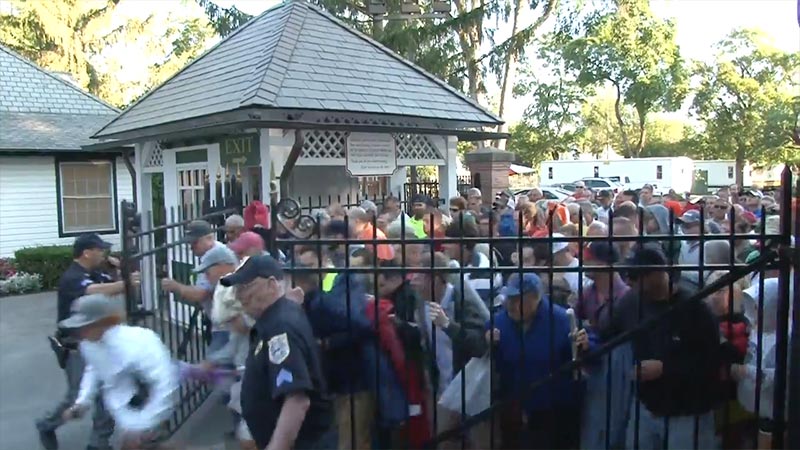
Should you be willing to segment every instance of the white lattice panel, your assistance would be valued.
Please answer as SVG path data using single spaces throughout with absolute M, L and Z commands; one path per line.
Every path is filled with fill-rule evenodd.
M 304 131 L 305 142 L 302 157 L 316 159 L 344 159 L 347 132 L 319 130 Z M 427 136 L 415 134 L 393 134 L 397 145 L 399 159 L 412 160 L 437 160 L 443 158 L 436 147 Z M 399 123 L 382 119 L 367 119 L 332 117 L 327 117 L 318 121 L 320 123 L 357 125 L 362 124 L 393 126 L 412 126 L 411 124 Z
M 156 142 L 153 146 L 147 158 L 145 163 L 145 167 L 163 167 L 163 151 L 161 146 L 159 142 Z
M 346 133 L 337 131 L 317 130 L 304 131 L 304 145 L 302 157 L 306 158 L 327 159 L 345 158 L 345 149 Z
M 434 145 L 427 136 L 416 134 L 399 134 L 394 136 L 397 144 L 398 159 L 421 160 L 428 160 L 441 159 L 442 157 Z

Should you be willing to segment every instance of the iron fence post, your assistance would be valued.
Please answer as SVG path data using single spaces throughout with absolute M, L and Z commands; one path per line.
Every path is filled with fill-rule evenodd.
M 800 448 L 800 310 L 800 241 L 800 210 L 791 210 L 784 212 L 786 221 L 793 222 L 794 240 L 790 256 L 794 269 L 793 279 L 794 287 L 791 310 L 793 315 L 789 341 L 789 390 L 787 398 L 788 406 L 787 423 L 794 425 L 788 427 L 786 448 Z M 784 188 L 791 209 L 792 185 L 788 184 Z M 795 185 L 800 198 L 800 180 L 796 180 Z
M 782 198 L 780 228 L 779 290 L 779 298 L 777 316 L 775 383 L 773 410 L 774 430 L 772 438 L 772 449 L 784 449 L 786 423 L 786 401 L 788 366 L 788 351 L 791 277 L 791 261 L 788 255 L 788 250 L 791 243 L 792 228 L 791 213 L 791 197 L 792 175 L 790 166 L 786 165 L 782 174 L 782 184 L 784 191 Z
M 130 234 L 131 226 L 135 223 L 136 217 L 136 206 L 124 199 L 121 204 L 122 216 L 122 223 L 120 240 L 121 244 L 121 276 L 125 287 L 124 291 L 126 314 L 129 323 L 135 323 L 135 304 L 133 287 L 130 279 L 132 262 L 131 258 L 133 239 Z

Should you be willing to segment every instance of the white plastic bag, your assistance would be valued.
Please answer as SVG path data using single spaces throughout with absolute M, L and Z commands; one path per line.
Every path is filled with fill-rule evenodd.
M 461 414 L 462 396 L 462 374 L 465 382 L 464 396 L 465 410 L 467 415 L 474 416 L 489 408 L 490 404 L 491 388 L 490 384 L 491 362 L 488 355 L 478 358 L 473 358 L 467 363 L 462 371 L 457 374 L 442 394 L 438 403 L 444 409 Z

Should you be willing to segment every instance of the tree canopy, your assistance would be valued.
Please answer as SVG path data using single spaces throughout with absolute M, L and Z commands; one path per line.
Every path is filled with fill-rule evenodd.
M 653 112 L 677 110 L 688 92 L 688 74 L 675 39 L 675 27 L 673 23 L 656 17 L 650 9 L 648 0 L 618 0 L 615 8 L 591 14 L 578 26 L 579 32 L 571 35 L 572 40 L 565 45 L 562 56 L 569 67 L 577 72 L 577 82 L 583 86 L 597 86 L 609 84 L 615 89 L 615 118 L 618 124 L 622 146 L 621 153 L 628 157 L 638 157 L 646 143 L 646 129 L 647 115 Z M 623 114 L 623 105 L 631 105 L 636 112 L 635 135 L 628 134 L 628 122 Z
M 770 45 L 762 34 L 751 30 L 735 30 L 718 44 L 718 54 L 716 60 L 711 64 L 698 63 L 695 69 L 699 84 L 692 106 L 692 112 L 704 125 L 702 144 L 708 152 L 719 157 L 736 159 L 738 168 L 737 181 L 741 181 L 744 162 L 748 160 L 763 164 L 785 162 L 800 163 L 800 147 L 797 143 L 799 106 L 798 97 L 800 70 L 800 54 L 782 52 Z

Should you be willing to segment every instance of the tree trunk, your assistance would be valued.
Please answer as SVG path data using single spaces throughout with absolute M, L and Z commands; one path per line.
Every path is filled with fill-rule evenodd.
M 498 111 L 498 116 L 504 119 L 505 109 L 506 104 L 510 99 L 513 87 L 515 72 L 515 66 L 517 58 L 514 51 L 509 50 L 505 56 L 504 67 Z M 513 11 L 511 36 L 517 35 L 518 30 L 518 20 L 522 5 L 522 0 L 515 0 L 514 13 Z M 500 139 L 495 141 L 494 145 L 499 149 L 505 149 L 507 139 Z M 498 126 L 498 132 L 504 132 L 508 130 L 508 126 L 507 121 Z
M 743 181 L 744 179 L 743 174 L 745 162 L 745 146 L 737 142 L 737 146 L 735 156 L 736 185 L 740 188 L 740 192 L 743 187 Z
M 639 126 L 638 134 L 638 138 L 634 152 L 633 157 L 639 157 L 642 151 L 645 144 L 646 134 L 646 129 L 645 125 L 646 121 L 646 113 L 637 110 L 638 120 L 638 128 Z
M 621 108 L 621 92 L 618 83 L 612 81 L 615 87 L 616 91 L 616 97 L 614 107 L 615 115 L 619 128 L 620 136 L 622 141 L 623 149 L 623 153 L 626 157 L 630 157 L 632 152 L 629 143 L 627 133 L 622 115 Z
M 467 72 L 468 80 L 468 95 L 477 101 L 480 93 L 481 79 L 481 74 L 477 60 L 477 51 L 480 47 L 480 35 L 482 24 L 482 18 L 458 30 L 457 33 Z M 468 12 L 463 0 L 453 0 L 459 15 L 464 15 Z
M 504 118 L 506 104 L 510 101 L 516 72 L 517 55 L 515 51 L 509 51 L 505 56 L 504 70 L 499 101 L 498 116 Z M 529 29 L 536 30 L 549 18 L 557 7 L 560 0 L 547 0 L 541 15 Z M 515 36 L 519 31 L 519 17 L 523 4 L 523 0 L 515 0 L 515 4 L 512 22 L 512 30 L 511 37 Z M 504 138 L 495 142 L 495 146 L 501 149 L 505 149 L 506 141 Z M 498 132 L 505 132 L 508 128 L 507 122 L 498 127 Z

